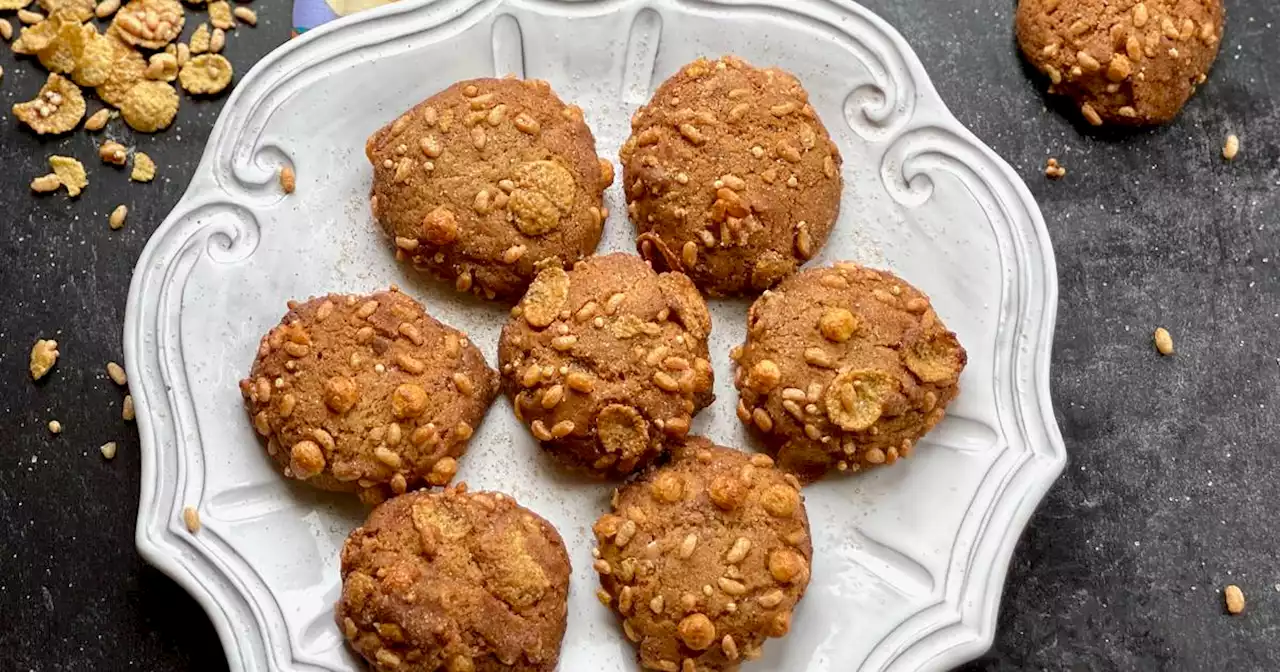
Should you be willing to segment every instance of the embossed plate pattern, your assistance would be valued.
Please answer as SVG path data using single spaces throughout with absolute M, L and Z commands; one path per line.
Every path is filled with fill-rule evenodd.
M 851 259 L 891 268 L 924 289 L 969 350 L 971 359 L 951 414 L 905 463 L 856 478 L 832 478 L 806 490 L 816 551 L 811 588 L 786 639 L 770 642 L 755 670 L 941 670 L 977 655 L 990 645 L 1005 570 L 1020 530 L 1066 460 L 1048 394 L 1049 353 L 1056 308 L 1056 270 L 1044 223 L 1029 193 L 1011 169 L 953 119 L 903 39 L 876 16 L 846 0 L 439 0 L 404 2 L 328 24 L 272 53 L 241 81 L 222 113 L 188 192 L 150 241 L 135 270 L 126 317 L 125 348 L 142 441 L 142 488 L 136 539 L 141 554 L 181 583 L 205 607 L 223 642 L 232 671 L 357 669 L 332 620 L 340 543 L 364 515 L 356 503 L 285 482 L 272 471 L 241 408 L 236 382 L 250 364 L 260 334 L 281 318 L 286 300 L 333 291 L 364 292 L 398 282 L 438 317 L 470 332 L 493 363 L 504 310 L 447 291 L 400 268 L 374 228 L 366 202 L 371 171 L 362 153 L 365 137 L 409 106 L 457 79 L 507 73 L 548 79 L 563 97 L 584 107 L 602 156 L 615 158 L 631 113 L 662 79 L 696 56 L 730 52 L 798 74 L 845 156 L 846 199 L 835 233 L 818 261 Z M 633 651 L 594 596 L 589 523 L 608 505 L 609 486 L 574 481 L 546 461 L 500 399 L 476 435 L 460 475 L 474 487 L 505 490 L 558 525 L 570 548 L 574 572 L 561 670 L 635 670 Z M 753 446 L 736 420 L 727 351 L 743 337 L 746 302 L 715 302 L 713 346 L 719 401 L 695 421 L 695 430 L 728 445 Z M 615 184 L 603 250 L 630 249 L 632 230 Z M 297 193 L 287 197 L 276 186 L 275 173 L 286 163 L 297 169 Z M 198 508 L 204 528 L 190 535 L 181 521 L 185 505 Z

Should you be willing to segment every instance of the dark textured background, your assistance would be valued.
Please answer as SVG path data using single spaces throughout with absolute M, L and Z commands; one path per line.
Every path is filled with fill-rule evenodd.
M 1053 360 L 1055 407 L 1072 461 L 1020 542 L 1010 571 L 994 648 L 965 672 L 1034 670 L 1280 670 L 1280 426 L 1273 417 L 1280 404 L 1280 214 L 1280 5 L 1269 0 L 1229 0 L 1227 37 L 1210 81 L 1170 127 L 1122 135 L 1091 133 L 1049 103 L 1016 54 L 1009 0 L 863 0 L 906 35 L 956 116 L 1018 169 L 1041 204 L 1057 253 L 1061 294 Z M 152 185 L 129 184 L 126 173 L 93 160 L 97 137 L 81 132 L 45 141 L 18 127 L 7 111 L 0 120 L 0 288 L 5 294 L 0 326 L 0 589 L 0 670 L 226 670 L 220 644 L 201 610 L 179 587 L 140 560 L 132 542 L 140 475 L 136 431 L 118 418 L 122 394 L 102 372 L 105 361 L 122 359 L 120 337 L 130 272 L 148 236 L 185 190 L 223 99 L 195 102 L 185 97 L 176 127 L 156 136 L 132 136 L 118 120 L 106 131 L 156 157 L 161 175 Z M 289 36 L 288 2 L 255 2 L 263 21 L 230 36 L 227 52 L 239 72 Z M 91 184 L 79 200 L 30 194 L 27 185 L 54 152 L 79 156 L 91 170 Z M 44 78 L 37 66 L 0 49 L 0 111 L 32 96 Z M 48 379 L 32 386 L 26 371 L 29 348 L 37 337 L 57 338 L 64 354 Z M 1250 601 L 1245 616 L 1224 616 L 1220 588 L 1239 583 Z M 1149 334 L 1160 324 L 1173 331 L 1179 354 L 1166 360 L 1153 353 Z M 126 230 L 110 232 L 105 216 L 122 201 L 132 209 Z M 1219 155 L 1229 131 L 1243 138 L 1241 157 L 1229 165 Z M 1048 156 L 1058 157 L 1070 173 L 1058 183 L 1040 174 Z M 104 463 L 96 448 L 108 440 L 120 441 L 119 456 Z M 55 438 L 44 427 L 53 417 L 66 429 Z

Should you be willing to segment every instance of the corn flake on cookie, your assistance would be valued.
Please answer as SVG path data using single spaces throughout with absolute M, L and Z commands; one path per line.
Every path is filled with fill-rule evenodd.
M 549 452 L 566 464 L 597 476 L 622 476 L 644 467 L 663 454 L 667 444 L 688 432 L 693 416 L 710 403 L 713 378 L 707 344 L 711 323 L 705 303 L 686 276 L 675 273 L 656 274 L 645 261 L 633 255 L 615 254 L 581 260 L 569 273 L 556 266 L 541 271 L 504 329 L 499 346 L 499 359 L 505 388 L 519 419 Z
M 895 462 L 909 455 L 916 441 L 941 420 L 946 407 L 958 392 L 958 380 L 968 357 L 953 333 L 945 328 L 924 294 L 890 273 L 841 262 L 833 267 L 808 270 L 792 277 L 758 299 L 749 311 L 747 343 L 733 354 L 736 361 L 735 384 L 740 394 L 737 412 L 741 421 L 754 429 L 777 458 L 781 467 L 808 479 L 816 479 L 829 470 L 852 471 Z
M 441 492 L 418 491 L 391 499 L 374 510 L 365 524 L 352 533 L 343 547 L 341 566 L 343 587 L 336 611 L 336 622 L 350 644 L 375 670 L 403 672 L 550 672 L 555 669 L 566 624 L 570 564 L 562 538 L 551 524 L 502 493 L 468 492 L 463 483 Z
M 595 156 L 595 141 L 578 107 L 565 105 L 542 80 L 480 79 L 460 82 L 436 94 L 374 134 L 367 142 L 366 153 L 374 168 L 371 202 L 374 217 L 395 244 L 397 257 L 487 299 L 517 300 L 535 276 L 540 262 L 552 260 L 565 267 L 596 249 L 606 215 L 601 196 L 614 177 L 611 165 Z
M 1050 92 L 1064 94 L 1074 99 L 1084 117 L 1091 125 L 1112 124 L 1136 125 L 1165 123 L 1172 120 L 1207 76 L 1219 50 L 1223 30 L 1224 14 L 1222 0 L 1019 0 L 1016 17 L 1017 39 L 1026 58 L 1051 80 Z
M 480 352 L 463 334 L 431 318 L 416 301 L 394 289 L 369 296 L 331 295 L 291 304 L 289 313 L 262 340 L 250 374 L 239 386 L 257 432 L 267 439 L 267 451 L 286 475 L 326 490 L 354 491 L 370 502 L 420 486 L 448 484 L 458 469 L 457 461 L 497 392 L 497 373 L 488 368 Z
M 639 251 L 657 267 L 687 273 L 699 288 L 712 295 L 733 295 L 760 292 L 793 272 L 823 247 L 838 214 L 842 188 L 841 157 L 795 76 L 775 68 L 757 69 L 736 56 L 727 56 L 713 62 L 699 58 L 662 84 L 651 101 L 632 117 L 632 136 L 624 143 L 620 155 L 630 218 L 637 229 Z
M 768 455 L 750 455 L 695 437 L 674 449 L 672 462 L 619 489 L 611 511 L 600 518 L 593 527 L 598 543 L 594 567 L 601 579 L 600 599 L 622 619 L 625 637 L 636 645 L 642 669 L 675 672 L 701 672 L 737 669 L 741 661 L 759 658 L 766 638 L 786 636 L 790 629 L 793 611 L 804 594 L 810 578 L 812 551 L 808 521 L 798 480 L 776 469 Z

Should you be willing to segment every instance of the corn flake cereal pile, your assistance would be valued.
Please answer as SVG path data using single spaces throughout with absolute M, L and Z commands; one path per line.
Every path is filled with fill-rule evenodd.
M 29 0 L 0 0 L 0 12 L 18 11 L 18 22 L 25 25 L 9 45 L 14 53 L 30 56 L 51 74 L 35 99 L 13 105 L 12 115 L 39 135 L 68 134 L 83 122 L 86 131 L 100 131 L 117 115 L 134 131 L 153 134 L 172 125 L 181 103 L 175 84 L 192 95 L 210 96 L 228 89 L 233 78 L 233 64 L 219 53 L 226 44 L 226 32 L 240 23 L 256 25 L 257 15 L 247 7 L 233 7 L 226 1 L 205 4 L 209 21 L 200 23 L 187 44 L 179 41 L 189 12 L 179 0 L 64 0 L 38 0 L 38 12 Z M 32 181 L 34 191 L 54 191 L 63 187 L 74 197 L 88 184 L 83 164 L 72 157 L 50 157 L 53 172 Z M 155 163 L 141 153 L 135 153 L 132 179 L 147 182 L 155 175 Z M 88 117 L 85 90 L 91 87 L 105 106 Z M 9 39 L 14 33 L 8 20 L 0 16 L 0 38 Z M 128 153 L 112 152 L 112 163 L 123 165 Z M 95 20 L 110 21 L 101 31 Z

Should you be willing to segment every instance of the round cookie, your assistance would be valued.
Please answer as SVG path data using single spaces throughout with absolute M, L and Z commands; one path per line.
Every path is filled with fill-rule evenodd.
M 395 244 L 397 258 L 455 284 L 455 288 L 492 299 L 515 300 L 522 295 L 542 262 L 553 259 L 565 267 L 596 249 L 607 213 L 601 193 L 613 180 L 612 164 L 596 156 L 595 142 L 579 107 L 565 105 L 542 80 L 478 79 L 458 83 L 424 101 L 368 138 L 365 151 L 374 169 L 371 203 L 374 217 Z
M 632 133 L 620 153 L 630 218 L 637 228 L 639 251 L 657 267 L 686 272 L 700 289 L 715 297 L 760 292 L 792 273 L 824 246 L 839 211 L 842 188 L 841 156 L 809 102 L 807 93 L 793 75 L 775 68 L 759 69 L 732 55 L 713 61 L 700 59 L 688 65 L 662 84 L 651 101 L 632 117 Z
M 1223 32 L 1224 11 L 1221 0 L 1020 0 L 1016 15 L 1017 39 L 1026 58 L 1051 80 L 1050 92 L 1071 96 L 1089 124 L 1160 124 L 1172 120 L 1205 78 L 1216 57 Z
M 350 534 L 341 555 L 342 592 L 336 608 L 336 620 L 350 645 L 377 670 L 403 672 L 550 672 L 555 669 L 566 624 L 570 564 L 562 538 L 551 524 L 502 493 L 467 492 L 464 483 L 441 492 L 417 491 L 391 499 L 374 510 L 364 525 Z
M 807 479 L 816 479 L 829 470 L 855 471 L 908 457 L 916 441 L 940 421 L 948 404 L 958 393 L 958 379 L 968 357 L 954 335 L 943 325 L 923 293 L 892 274 L 845 262 L 796 274 L 756 301 L 749 311 L 747 342 L 731 354 L 736 363 L 735 385 L 741 394 L 737 410 L 740 420 L 754 429 L 777 458 L 780 466 Z
M 281 323 L 262 338 L 249 377 L 239 383 L 245 405 L 259 434 L 267 438 L 267 451 L 284 474 L 322 489 L 357 492 L 369 503 L 425 485 L 445 485 L 455 476 L 458 459 L 498 391 L 498 377 L 464 334 L 429 317 L 419 303 L 394 288 L 367 296 L 329 295 L 291 304 Z
M 721 448 L 698 436 L 673 449 L 673 461 L 622 487 L 614 497 L 612 512 L 602 516 L 593 527 L 598 543 L 594 565 L 603 586 L 597 597 L 623 619 L 624 635 L 637 646 L 642 668 L 675 672 L 735 670 L 741 661 L 759 658 L 764 639 L 788 634 L 793 611 L 809 583 L 812 551 L 808 522 L 799 481 L 775 468 L 769 456 Z
M 597 476 L 625 475 L 645 466 L 664 452 L 667 442 L 688 432 L 692 416 L 711 403 L 713 376 L 706 341 L 712 325 L 705 302 L 686 276 L 676 273 L 656 274 L 644 260 L 632 255 L 614 254 L 581 260 L 570 272 L 551 266 L 540 273 L 502 331 L 498 355 L 505 389 L 517 415 L 544 447 L 564 463 Z

